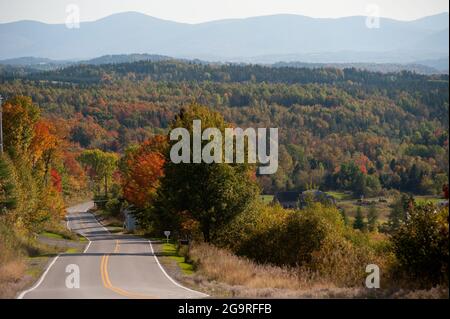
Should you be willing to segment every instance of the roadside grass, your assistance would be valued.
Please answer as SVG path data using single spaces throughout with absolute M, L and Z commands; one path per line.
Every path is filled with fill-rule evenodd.
M 27 233 L 18 231 L 12 231 L 0 218 L 0 298 L 14 298 L 18 292 L 23 290 L 34 282 L 42 273 L 49 259 L 59 253 L 66 253 L 71 254 L 80 252 L 82 248 L 75 248 L 59 247 L 51 244 L 45 243 Z M 53 240 L 80 242 L 85 242 L 87 240 L 63 229 L 64 223 L 53 225 L 40 234 L 40 236 Z
M 75 248 L 69 248 L 64 252 L 67 254 L 76 254 L 81 252 L 81 249 Z
M 189 258 L 193 260 L 196 270 L 195 274 L 191 278 L 191 283 L 213 296 L 224 297 L 251 298 L 349 298 L 361 296 L 361 289 L 355 288 L 340 288 L 309 272 L 298 268 L 279 267 L 270 265 L 259 264 L 246 258 L 237 256 L 227 250 L 203 243 L 194 243 L 189 252 Z
M 23 259 L 24 258 L 19 258 L 14 260 L 13 260 L 2 265 L 0 265 L 0 287 L 1 289 L 3 283 L 12 282 L 18 282 L 25 272 L 26 268 L 26 264 Z M 0 295 L 1 297 L 1 293 L 0 291 Z
M 153 242 L 160 243 L 161 247 L 160 254 L 164 257 L 166 257 L 175 262 L 182 272 L 182 273 L 186 275 L 190 275 L 194 274 L 195 270 L 193 265 L 189 262 L 185 256 L 181 256 L 180 250 L 177 250 L 177 245 L 170 239 L 168 243 L 166 238 L 160 237 L 156 237 L 151 234 L 146 233 L 143 229 L 134 231 L 134 235 L 150 240 Z
M 14 241 L 0 241 L 0 298 L 14 298 L 18 291 L 22 290 L 28 285 L 35 281 L 41 273 L 49 257 L 54 255 L 59 252 L 56 247 L 44 245 L 37 240 L 28 238 L 11 232 L 10 236 L 14 237 Z
M 183 273 L 183 274 L 187 275 L 191 275 L 194 273 L 194 269 L 193 265 L 187 262 L 185 257 L 181 256 L 178 255 L 178 252 L 175 244 L 168 242 L 170 243 L 166 243 L 162 244 L 162 252 L 164 256 L 168 256 L 171 259 L 175 261 Z
M 85 237 L 78 234 L 77 233 L 78 241 L 81 242 L 88 242 L 88 239 Z
M 280 267 L 264 264 L 259 264 L 246 258 L 237 256 L 227 250 L 203 243 L 193 243 L 189 253 L 189 258 L 193 260 L 196 270 L 195 274 L 189 278 L 189 282 L 196 285 L 213 296 L 247 298 L 354 298 L 358 299 L 365 298 L 396 298 L 400 299 L 411 298 L 448 299 L 448 287 L 442 286 L 437 286 L 430 289 L 405 289 L 392 287 L 376 289 L 366 289 L 364 285 L 351 287 L 337 286 L 322 276 L 318 276 L 301 268 L 295 268 Z M 379 233 L 379 240 L 383 239 L 383 235 Z
M 73 232 L 66 227 L 66 222 L 53 222 L 45 227 L 43 231 L 39 234 L 42 236 L 53 239 L 77 240 L 78 237 L 76 233 Z
M 46 231 L 45 231 L 40 234 L 40 235 L 48 238 L 55 239 L 65 239 L 64 236 L 63 236 L 59 234 Z
M 40 256 L 42 257 L 29 257 L 28 262 L 28 266 L 25 273 L 33 278 L 37 279 L 41 273 L 42 271 L 43 266 L 46 262 L 48 259 L 48 257 L 44 257 Z
M 82 242 L 87 242 L 88 240 L 84 237 L 78 234 L 76 234 L 72 233 L 69 237 L 67 234 L 63 234 L 55 232 L 48 231 L 44 231 L 39 234 L 39 235 L 46 238 L 53 239 L 62 240 L 66 240 Z

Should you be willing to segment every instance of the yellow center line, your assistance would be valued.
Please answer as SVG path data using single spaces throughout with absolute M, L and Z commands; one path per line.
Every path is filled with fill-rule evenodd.
M 128 297 L 133 298 L 137 298 L 154 299 L 158 297 L 156 297 L 139 293 L 130 292 L 118 287 L 115 287 L 111 282 L 108 271 L 108 263 L 110 255 L 107 254 L 102 256 L 100 268 L 101 275 L 103 284 L 105 288 L 109 289 L 118 294 Z M 120 244 L 118 240 L 116 240 L 116 244 L 115 246 L 114 253 L 118 253 L 120 249 Z

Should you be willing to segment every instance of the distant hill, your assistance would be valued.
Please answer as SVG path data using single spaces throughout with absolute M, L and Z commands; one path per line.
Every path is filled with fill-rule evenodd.
M 34 71 L 42 71 L 53 70 L 64 67 L 81 64 L 95 65 L 129 63 L 141 61 L 148 61 L 155 62 L 174 59 L 173 58 L 166 56 L 147 54 L 131 54 L 127 55 L 123 54 L 124 55 L 107 55 L 88 60 L 77 61 L 61 60 L 54 60 L 45 58 L 27 57 L 23 57 L 10 59 L 0 60 L 0 65 L 11 67 L 10 70 L 16 68 L 21 68 L 25 71 L 33 72 Z
M 205 65 L 210 64 L 224 64 L 222 63 L 213 63 L 196 59 L 192 60 L 177 59 L 167 56 L 148 54 L 130 54 L 128 55 L 108 55 L 88 60 L 77 61 L 53 60 L 44 58 L 24 57 L 13 59 L 0 60 L 0 71 L 17 74 L 18 73 L 23 75 L 29 73 L 34 73 L 38 71 L 49 71 L 79 65 L 95 65 L 122 64 L 145 61 L 154 62 L 177 60 L 181 62 L 188 62 Z M 341 69 L 352 68 L 374 72 L 389 73 L 394 73 L 402 71 L 409 71 L 426 75 L 444 73 L 448 73 L 448 59 L 441 59 L 439 60 L 425 60 L 417 63 L 407 64 L 381 63 L 317 63 L 295 62 L 259 63 L 255 63 L 276 67 L 312 68 L 334 68 Z M 231 63 L 234 64 L 243 64 L 241 63 Z
M 0 24 L 0 59 L 9 59 L 24 56 L 33 56 L 59 60 L 86 60 L 105 55 L 141 54 L 152 53 L 163 56 L 224 62 L 229 61 L 241 62 L 265 59 L 267 63 L 286 61 L 285 56 L 296 56 L 295 61 L 301 61 L 319 63 L 352 63 L 356 62 L 387 63 L 412 63 L 418 60 L 430 60 L 448 57 L 448 13 L 441 14 L 412 21 L 398 21 L 384 18 L 380 19 L 380 29 L 371 29 L 366 26 L 366 18 L 361 16 L 332 19 L 319 19 L 296 15 L 277 15 L 238 19 L 223 20 L 197 24 L 178 23 L 159 19 L 138 13 L 129 12 L 117 14 L 92 22 L 81 23 L 80 29 L 69 29 L 64 25 L 54 25 L 31 21 L 23 21 Z
M 20 58 L 15 58 L 2 60 L 1 59 L 0 64 L 15 66 L 32 66 L 50 64 L 57 63 L 56 61 L 46 58 L 26 57 L 18 57 Z
M 8 66 L 11 69 L 18 68 L 22 68 L 23 70 L 28 72 L 39 71 L 53 70 L 62 67 L 71 65 L 71 61 L 56 60 L 52 60 L 47 58 L 27 57 L 21 57 L 15 58 L 10 59 L 0 60 L 0 65 Z
M 447 58 L 436 59 L 428 60 L 424 60 L 416 61 L 417 64 L 422 65 L 428 66 L 435 69 L 439 70 L 443 73 L 449 73 L 449 57 L 445 57 Z
M 144 54 L 122 54 L 120 55 L 107 55 L 92 59 L 79 62 L 79 63 L 86 64 L 98 65 L 107 64 L 128 63 L 142 61 L 148 61 L 155 62 L 174 59 L 167 56 L 158 55 Z
M 373 63 L 313 63 L 291 62 L 281 62 L 273 64 L 274 67 L 286 67 L 309 68 L 335 68 L 340 69 L 353 68 L 361 70 L 365 70 L 373 72 L 390 73 L 394 73 L 402 71 L 409 71 L 421 74 L 431 75 L 432 74 L 445 73 L 438 69 L 424 65 L 418 64 L 407 64 Z
M 129 79 L 129 75 L 133 74 L 133 81 L 137 82 L 151 78 L 153 81 L 186 82 L 184 81 L 226 83 L 275 83 L 298 84 L 314 83 L 331 84 L 337 81 L 353 81 L 354 76 L 362 76 L 366 81 L 365 85 L 370 85 L 370 81 L 378 81 L 382 79 L 388 85 L 393 85 L 398 77 L 404 78 L 413 77 L 417 79 L 426 79 L 432 77 L 428 75 L 407 73 L 370 72 L 356 68 L 347 68 L 342 71 L 332 67 L 322 67 L 321 71 L 317 71 L 317 67 L 287 66 L 278 65 L 278 67 L 267 65 L 219 63 L 202 64 L 189 61 L 170 60 L 158 62 L 142 61 L 128 63 L 93 65 L 84 64 L 74 65 L 50 71 L 36 72 L 25 74 L 19 70 L 6 70 L 2 72 L 0 64 L 0 80 L 11 80 L 21 78 L 34 81 L 45 81 L 59 83 L 97 84 L 116 80 Z M 448 85 L 448 75 L 438 74 L 432 76 L 435 79 L 443 79 L 442 85 Z M 416 85 L 426 85 L 417 80 Z

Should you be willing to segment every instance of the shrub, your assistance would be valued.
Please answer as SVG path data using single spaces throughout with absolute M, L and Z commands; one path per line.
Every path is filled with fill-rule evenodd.
M 119 199 L 115 198 L 114 198 L 107 200 L 105 207 L 108 212 L 115 216 L 118 215 L 121 211 L 122 207 L 122 203 Z
M 0 265 L 5 263 L 10 260 L 14 258 L 18 258 L 21 254 L 19 241 L 15 233 L 11 229 L 11 225 L 5 221 L 5 218 L 0 217 Z
M 355 218 L 353 224 L 353 228 L 358 230 L 363 231 L 366 229 L 366 223 L 365 223 L 361 207 L 358 207 L 357 210 Z
M 320 204 L 316 203 L 302 210 L 293 211 L 285 210 L 279 206 L 271 207 L 254 206 L 251 210 L 235 219 L 224 231 L 217 244 L 227 247 L 239 255 L 248 257 L 260 263 L 266 263 L 281 266 L 299 267 L 309 271 L 315 272 L 339 285 L 354 285 L 362 282 L 366 265 L 374 262 L 375 256 L 372 249 L 368 244 L 367 235 L 363 234 L 357 234 L 350 228 L 345 226 L 344 220 L 338 210 L 332 207 L 325 207 Z
M 428 203 L 421 205 L 415 205 L 408 210 L 408 217 L 399 227 L 392 237 L 394 251 L 398 259 L 401 269 L 405 271 L 411 278 L 422 278 L 423 282 L 435 283 L 443 281 L 448 281 L 448 265 L 449 251 L 448 247 L 449 225 L 448 221 L 449 213 L 448 208 L 437 209 L 433 204 Z
M 374 204 L 373 203 L 369 209 L 367 216 L 368 223 L 367 224 L 368 230 L 371 232 L 376 232 L 378 229 L 378 219 L 379 215 L 377 210 Z

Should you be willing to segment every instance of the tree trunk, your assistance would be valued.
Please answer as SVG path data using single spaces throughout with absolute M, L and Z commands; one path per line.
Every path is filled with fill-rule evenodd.
M 210 231 L 209 226 L 204 226 L 206 227 L 203 227 L 202 231 L 204 238 L 204 242 L 209 243 L 210 243 L 211 240 L 210 235 Z

